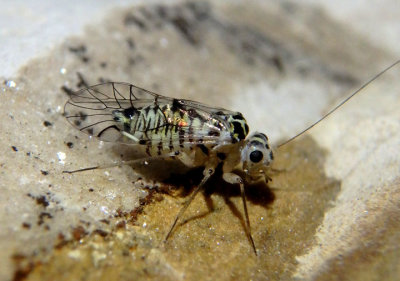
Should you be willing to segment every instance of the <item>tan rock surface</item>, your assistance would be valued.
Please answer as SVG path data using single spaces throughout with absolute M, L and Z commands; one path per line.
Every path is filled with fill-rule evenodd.
M 386 65 L 395 61 L 395 56 L 330 18 L 323 10 L 291 4 L 224 4 L 210 3 L 137 6 L 131 9 L 115 10 L 99 25 L 88 26 L 83 36 L 69 39 L 46 56 L 31 61 L 14 77 L 6 77 L 1 94 L 0 112 L 2 116 L 0 240 L 1 277 L 5 280 L 13 276 L 14 280 L 84 280 L 136 280 L 140 279 L 171 280 L 289 280 L 297 278 L 307 280 L 380 280 L 396 280 L 400 271 L 399 252 L 400 128 L 398 68 L 388 73 L 305 136 L 276 151 L 274 168 L 284 170 L 274 175 L 270 186 L 250 186 L 247 190 L 249 213 L 258 256 L 254 255 L 244 232 L 244 223 L 238 190 L 216 178 L 209 183 L 206 196 L 198 196 L 185 214 L 184 223 L 178 226 L 167 244 L 161 243 L 173 219 L 196 181 L 200 179 L 201 171 L 194 171 L 170 178 L 167 182 L 154 181 L 165 175 L 165 163 L 152 163 L 147 167 L 134 167 L 140 175 L 128 167 L 92 171 L 70 175 L 62 174 L 63 170 L 90 166 L 130 157 L 131 148 L 90 140 L 67 123 L 62 114 L 68 91 L 103 81 L 127 81 L 167 96 L 191 99 L 241 111 L 247 119 L 251 129 L 266 132 L 275 144 L 293 135 L 314 121 Z M 184 172 L 184 167 L 175 162 L 174 170 Z

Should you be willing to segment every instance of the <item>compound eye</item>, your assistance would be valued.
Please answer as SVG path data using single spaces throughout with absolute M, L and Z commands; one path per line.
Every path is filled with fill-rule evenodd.
M 263 158 L 263 153 L 261 151 L 257 150 L 251 152 L 249 158 L 250 156 L 250 160 L 254 163 L 257 163 L 261 161 Z

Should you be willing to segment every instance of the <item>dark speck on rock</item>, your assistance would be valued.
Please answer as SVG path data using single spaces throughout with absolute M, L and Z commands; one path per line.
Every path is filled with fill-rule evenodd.
M 23 224 L 22 222 L 22 227 L 26 229 L 30 229 L 31 228 L 31 224 L 26 222 L 24 222 Z
M 45 127 L 49 127 L 53 125 L 52 123 L 48 121 L 44 121 L 43 124 Z
M 42 175 L 46 176 L 47 174 L 48 176 L 49 172 L 44 170 L 41 170 Z
M 69 147 L 68 148 L 72 149 L 74 146 L 73 142 L 68 142 L 65 144 Z

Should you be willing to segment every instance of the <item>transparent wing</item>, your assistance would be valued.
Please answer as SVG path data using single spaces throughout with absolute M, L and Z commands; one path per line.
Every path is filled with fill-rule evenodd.
M 68 121 L 79 130 L 88 134 L 99 138 L 104 141 L 119 142 L 131 144 L 146 144 L 153 140 L 161 137 L 153 132 L 157 131 L 161 131 L 164 126 L 175 125 L 170 119 L 166 117 L 156 124 L 152 124 L 136 134 L 135 139 L 124 136 L 123 131 L 124 131 L 114 119 L 113 110 L 128 110 L 132 108 L 139 110 L 151 106 L 160 109 L 168 105 L 172 108 L 177 105 L 182 112 L 188 112 L 189 119 L 192 121 L 196 118 L 200 118 L 201 122 L 189 122 L 186 124 L 181 124 L 176 129 L 180 131 L 176 135 L 177 138 L 185 138 L 184 142 L 190 141 L 193 144 L 206 142 L 207 143 L 216 143 L 221 140 L 220 134 L 229 130 L 228 125 L 223 117 L 229 114 L 236 114 L 234 112 L 220 108 L 211 107 L 194 101 L 169 98 L 154 93 L 127 83 L 108 82 L 80 90 L 72 94 L 70 100 L 65 104 L 64 113 Z M 190 117 L 192 111 L 196 111 L 196 117 Z
M 65 104 L 64 113 L 68 121 L 79 130 L 92 136 L 96 136 L 105 141 L 123 141 L 122 135 L 112 114 L 113 110 L 121 110 L 132 107 L 142 107 L 152 104 L 156 101 L 167 102 L 165 98 L 153 93 L 126 83 L 117 83 L 112 82 L 95 85 L 88 88 L 82 89 L 72 94 L 70 100 Z

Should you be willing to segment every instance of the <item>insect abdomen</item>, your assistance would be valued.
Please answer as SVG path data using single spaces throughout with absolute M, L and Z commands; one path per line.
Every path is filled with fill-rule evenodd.
M 199 117 L 190 117 L 188 112 L 183 110 L 171 108 L 170 106 L 163 106 L 158 112 L 157 116 L 154 117 L 154 122 L 156 123 L 152 130 L 146 131 L 146 137 L 148 137 L 150 141 L 147 145 L 146 152 L 151 156 L 162 155 L 167 153 L 188 151 L 193 149 L 194 143 L 197 143 L 202 136 L 208 132 L 208 124 Z M 164 119 L 164 123 L 159 121 Z M 150 115 L 149 118 L 153 118 Z M 198 128 L 204 128 L 201 130 Z

